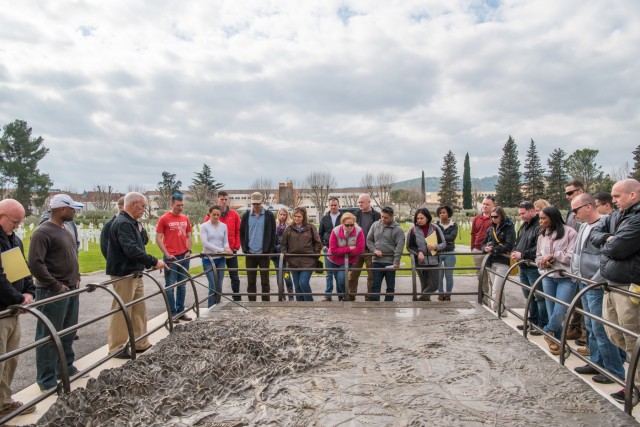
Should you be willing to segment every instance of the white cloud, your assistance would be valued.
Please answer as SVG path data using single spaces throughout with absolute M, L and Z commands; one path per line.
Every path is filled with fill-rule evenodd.
M 515 137 L 522 160 L 532 137 L 543 159 L 557 146 L 569 153 L 584 147 L 601 149 L 597 160 L 607 172 L 629 161 L 639 134 L 640 2 L 518 1 L 377 1 L 278 2 L 256 1 L 202 3 L 171 0 L 148 2 L 39 2 L 28 0 L 14 4 L 0 18 L 0 124 L 19 118 L 28 121 L 35 135 L 42 135 L 50 151 L 40 168 L 51 175 L 56 186 L 88 189 L 99 183 L 111 184 L 123 192 L 130 183 L 154 188 L 164 170 L 171 171 L 186 185 L 205 162 L 212 166 L 216 178 L 230 188 L 245 188 L 257 177 L 301 180 L 312 170 L 331 170 L 342 186 L 358 185 L 365 171 L 393 170 L 399 179 L 417 178 L 423 168 L 428 175 L 439 175 L 443 155 L 450 149 L 456 154 L 460 170 L 466 151 L 471 155 L 473 176 L 494 175 L 508 134 Z

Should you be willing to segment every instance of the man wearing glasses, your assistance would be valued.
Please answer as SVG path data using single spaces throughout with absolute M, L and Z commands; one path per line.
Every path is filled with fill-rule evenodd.
M 240 239 L 243 253 L 249 255 L 246 258 L 247 276 L 247 292 L 254 295 L 249 297 L 249 301 L 256 301 L 256 294 L 257 268 L 260 272 L 262 293 L 267 294 L 270 292 L 269 271 L 269 264 L 270 260 L 268 255 L 275 253 L 276 231 L 275 215 L 262 206 L 263 198 L 261 192 L 253 192 L 250 197 L 252 209 L 246 211 L 241 219 L 240 230 Z M 263 295 L 261 301 L 270 301 L 270 295 Z M 253 254 L 267 254 L 264 256 L 250 256 Z
M 576 197 L 584 193 L 584 186 L 582 182 L 577 180 L 574 180 L 566 185 L 565 190 L 565 196 L 571 205 L 571 201 Z M 568 211 L 565 223 L 569 226 L 573 228 L 577 231 L 579 231 L 581 223 L 576 219 L 575 215 L 570 208 Z
M 156 243 L 164 255 L 163 261 L 168 264 L 164 272 L 165 278 L 165 287 L 169 287 L 187 278 L 189 269 L 192 241 L 192 228 L 188 217 L 182 213 L 184 206 L 184 194 L 177 193 L 172 195 L 170 203 L 170 210 L 159 218 L 156 229 Z M 183 284 L 174 289 L 167 290 L 167 295 L 169 302 L 172 318 L 176 321 L 180 320 L 187 321 L 193 320 L 187 314 L 183 313 L 186 293 L 186 286 Z
M 73 220 L 77 210 L 83 208 L 83 204 L 76 202 L 67 194 L 59 194 L 51 198 L 49 205 L 51 212 L 51 218 L 37 227 L 31 236 L 29 252 L 29 265 L 36 284 L 36 302 L 66 292 L 76 290 L 80 282 L 80 276 L 76 241 L 65 228 L 65 222 Z M 56 387 L 60 371 L 58 364 L 58 354 L 52 341 L 36 348 L 36 381 L 42 391 Z M 79 297 L 75 296 L 57 301 L 38 307 L 58 331 L 76 325 L 78 321 Z M 78 370 L 74 365 L 75 355 L 72 346 L 76 332 L 61 337 L 62 344 L 66 360 L 59 362 L 66 363 L 69 375 L 75 375 Z M 48 331 L 42 322 L 38 322 L 36 329 L 36 341 L 48 336 Z
M 118 215 L 111 226 L 107 251 L 106 273 L 113 279 L 118 279 L 142 271 L 146 268 L 155 268 L 162 270 L 166 267 L 165 263 L 146 253 L 143 237 L 138 221 L 144 214 L 147 206 L 147 200 L 141 193 L 131 192 L 125 195 L 124 208 Z M 129 338 L 128 329 L 123 314 L 119 312 L 111 316 L 108 338 L 109 353 L 118 352 L 117 358 L 130 358 L 129 350 L 125 347 Z M 144 284 L 141 276 L 133 276 L 115 282 L 113 286 L 116 293 L 121 297 L 125 304 L 144 296 Z M 143 301 L 128 308 L 136 339 L 147 332 L 147 314 L 145 302 Z M 152 346 L 147 337 L 135 343 L 136 352 L 144 352 Z M 114 299 L 112 303 L 112 308 L 120 307 Z
M 0 252 L 4 252 L 18 247 L 24 258 L 24 252 L 22 242 L 15 232 L 24 218 L 25 214 L 24 207 L 17 201 L 13 199 L 5 199 L 0 202 Z M 32 302 L 35 294 L 35 289 L 31 275 L 9 282 L 0 257 L 0 312 L 12 305 L 26 305 Z M 15 357 L 0 363 L 0 418 L 20 408 L 24 403 L 12 399 L 11 385 L 19 358 Z M 15 316 L 8 316 L 0 318 L 0 354 L 5 354 L 19 348 L 21 334 L 19 316 Z M 35 411 L 35 405 L 22 413 L 30 413 Z

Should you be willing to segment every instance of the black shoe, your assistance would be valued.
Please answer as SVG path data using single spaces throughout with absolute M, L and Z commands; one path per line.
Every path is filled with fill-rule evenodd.
M 150 345 L 150 346 L 144 349 L 136 349 L 136 353 L 143 353 L 147 351 L 152 348 L 152 345 Z
M 131 355 L 128 350 L 121 352 L 115 356 L 113 357 L 116 359 L 131 359 Z
M 604 384 L 611 384 L 615 382 L 613 381 L 607 377 L 601 374 L 597 374 L 592 377 L 592 380 L 597 383 Z
M 536 336 L 542 336 L 543 334 L 543 333 L 535 329 L 530 329 L 529 334 L 529 335 Z
M 178 318 L 179 320 L 186 321 L 191 321 L 192 319 L 192 318 L 185 314 L 184 314 Z
M 522 330 L 524 329 L 524 325 L 520 325 L 522 324 L 518 325 L 517 324 L 517 328 L 518 330 Z
M 587 341 L 581 338 L 575 340 L 575 344 L 578 346 L 586 346 L 588 345 Z
M 615 393 L 610 394 L 611 397 L 615 400 L 623 404 L 625 403 L 626 391 L 625 387 L 619 391 Z M 636 406 L 640 400 L 640 392 L 635 387 L 632 399 L 632 406 Z
M 76 334 L 74 338 L 74 340 L 79 340 L 79 335 Z
M 574 371 L 580 374 L 587 375 L 594 375 L 599 374 L 599 371 L 589 365 L 585 365 L 578 367 L 574 368 Z

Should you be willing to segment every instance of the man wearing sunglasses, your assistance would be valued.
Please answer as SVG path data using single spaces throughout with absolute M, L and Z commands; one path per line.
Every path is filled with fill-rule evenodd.
M 577 180 L 568 183 L 565 187 L 565 196 L 570 204 L 574 198 L 584 193 L 584 186 L 582 182 Z M 575 218 L 575 214 L 569 209 L 565 220 L 565 224 L 573 228 L 578 232 L 580 227 L 580 222 Z
M 169 287 L 188 278 L 192 241 L 192 230 L 189 218 L 182 213 L 184 206 L 184 196 L 180 192 L 172 195 L 170 203 L 170 211 L 165 213 L 159 218 L 156 228 L 156 243 L 164 255 L 163 260 L 168 265 L 164 271 L 165 279 L 165 287 Z M 183 313 L 186 293 L 186 285 L 182 284 L 173 289 L 167 290 L 167 295 L 169 302 L 172 317 L 175 321 L 179 320 L 188 321 L 192 320 L 187 314 Z

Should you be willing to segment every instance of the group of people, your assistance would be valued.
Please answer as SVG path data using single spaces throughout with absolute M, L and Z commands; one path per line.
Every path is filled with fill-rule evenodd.
M 577 350 L 600 368 L 621 379 L 625 378 L 624 361 L 633 351 L 636 341 L 632 335 L 622 333 L 586 316 L 576 315 L 566 320 L 567 306 L 556 302 L 554 298 L 568 305 L 581 290 L 593 283 L 607 283 L 607 287 L 594 287 L 585 292 L 578 301 L 585 312 L 601 317 L 634 333 L 640 333 L 639 315 L 640 299 L 610 290 L 616 287 L 640 294 L 640 250 L 637 244 L 640 239 L 640 183 L 632 178 L 616 182 L 611 193 L 587 194 L 581 181 L 572 181 L 566 185 L 565 194 L 571 206 L 565 218 L 559 209 L 544 200 L 520 202 L 518 211 L 522 224 L 517 233 L 513 222 L 491 196 L 484 198 L 482 212 L 474 218 L 471 231 L 473 251 L 487 255 L 486 265 L 490 267 L 488 276 L 479 276 L 491 307 L 496 311 L 510 262 L 525 260 L 530 262 L 519 264 L 519 277 L 521 283 L 531 286 L 542 276 L 540 289 L 554 300 L 535 293 L 528 308 L 528 321 L 545 332 L 545 340 L 551 353 L 557 356 L 561 351 L 558 341 L 564 328 L 568 328 L 567 337 L 584 344 Z M 599 383 L 609 384 L 614 382 L 591 364 L 575 368 L 577 373 L 593 375 L 592 380 Z M 626 389 L 611 394 L 614 399 L 624 402 Z M 475 258 L 478 267 L 486 256 L 479 256 Z M 532 329 L 531 335 L 543 335 L 536 329 Z M 634 402 L 640 398 L 640 394 L 636 388 Z M 523 289 L 525 298 L 529 297 L 529 289 Z M 635 380 L 640 380 L 637 370 Z

